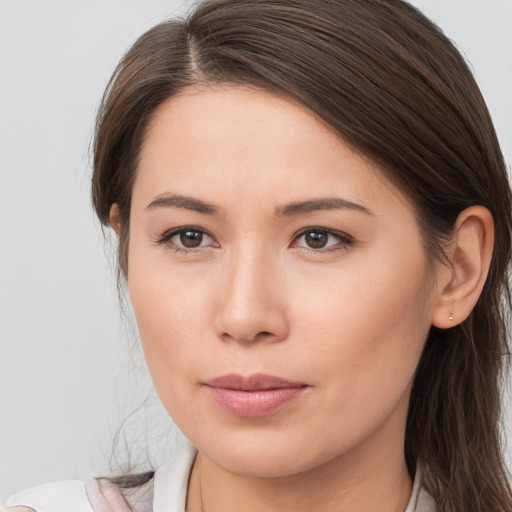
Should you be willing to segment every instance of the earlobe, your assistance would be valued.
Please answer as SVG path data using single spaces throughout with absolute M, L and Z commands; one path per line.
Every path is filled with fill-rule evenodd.
M 481 206 L 474 206 L 463 211 L 459 216 L 455 225 L 453 246 L 449 255 L 451 266 L 444 268 L 438 281 L 438 294 L 433 313 L 432 324 L 439 328 L 446 329 L 461 323 L 468 317 L 475 305 L 481 293 L 487 277 L 491 261 L 494 242 L 494 225 L 492 215 L 489 210 Z
M 110 209 L 109 216 L 109 224 L 116 234 L 117 237 L 119 238 L 121 230 L 121 220 L 119 208 L 117 204 L 118 203 L 113 203 Z

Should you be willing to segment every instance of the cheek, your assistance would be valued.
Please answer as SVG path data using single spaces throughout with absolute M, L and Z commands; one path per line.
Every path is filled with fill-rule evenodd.
M 420 248 L 415 253 L 399 258 L 396 252 L 390 252 L 390 258 L 381 257 L 365 261 L 361 260 L 350 262 L 344 270 L 317 280 L 316 293 L 307 292 L 310 282 L 295 283 L 303 288 L 296 295 L 301 298 L 296 304 L 297 329 L 311 346 L 311 357 L 316 365 L 316 373 L 322 375 L 322 384 L 326 387 L 329 397 L 328 401 L 336 405 L 330 410 L 341 424 L 349 416 L 358 418 L 355 428 L 383 418 L 409 389 L 430 325 L 430 307 L 426 298 L 427 290 L 425 276 L 426 268 L 422 252 Z
M 178 276 L 167 273 L 157 266 L 145 266 L 130 273 L 129 286 L 130 296 L 137 323 L 145 359 L 155 389 L 167 411 L 177 425 L 186 433 L 194 432 L 198 425 L 204 422 L 200 409 L 193 407 L 198 390 L 197 366 L 204 358 L 204 320 L 205 309 L 204 294 Z
M 149 251 L 132 243 L 130 251 L 128 288 L 147 364 L 156 388 L 165 404 L 170 399 L 166 396 L 167 390 L 180 389 L 186 385 L 185 375 L 193 375 L 193 370 L 201 354 L 202 341 L 205 335 L 204 331 L 206 308 L 208 297 L 208 279 L 187 279 L 187 273 L 171 267 L 159 251 Z

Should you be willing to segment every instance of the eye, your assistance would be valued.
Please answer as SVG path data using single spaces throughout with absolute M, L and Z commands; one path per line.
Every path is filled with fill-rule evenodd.
M 323 228 L 310 227 L 303 230 L 296 235 L 292 244 L 293 247 L 299 247 L 311 250 L 321 251 L 322 250 L 332 250 L 345 248 L 354 244 L 354 239 L 348 234 Z
M 194 227 L 182 227 L 165 233 L 158 241 L 158 243 L 168 245 L 175 249 L 177 251 L 184 251 L 186 252 L 210 246 L 218 247 L 218 243 L 208 234 L 204 230 Z

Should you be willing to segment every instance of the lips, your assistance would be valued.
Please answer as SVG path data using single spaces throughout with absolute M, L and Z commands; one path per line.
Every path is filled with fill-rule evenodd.
M 302 395 L 309 386 L 304 383 L 291 381 L 270 375 L 258 374 L 246 377 L 230 374 L 215 378 L 207 382 L 206 385 L 214 402 L 225 411 L 233 415 L 240 417 L 253 418 L 265 416 L 275 412 Z

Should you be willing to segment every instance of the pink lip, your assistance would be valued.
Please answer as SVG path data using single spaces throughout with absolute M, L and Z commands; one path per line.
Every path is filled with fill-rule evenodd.
M 276 411 L 292 400 L 299 397 L 308 386 L 304 383 L 294 382 L 272 376 L 257 374 L 247 377 L 240 376 L 235 374 L 230 374 L 213 379 L 206 384 L 214 401 L 224 410 L 236 416 L 251 418 L 264 416 Z

